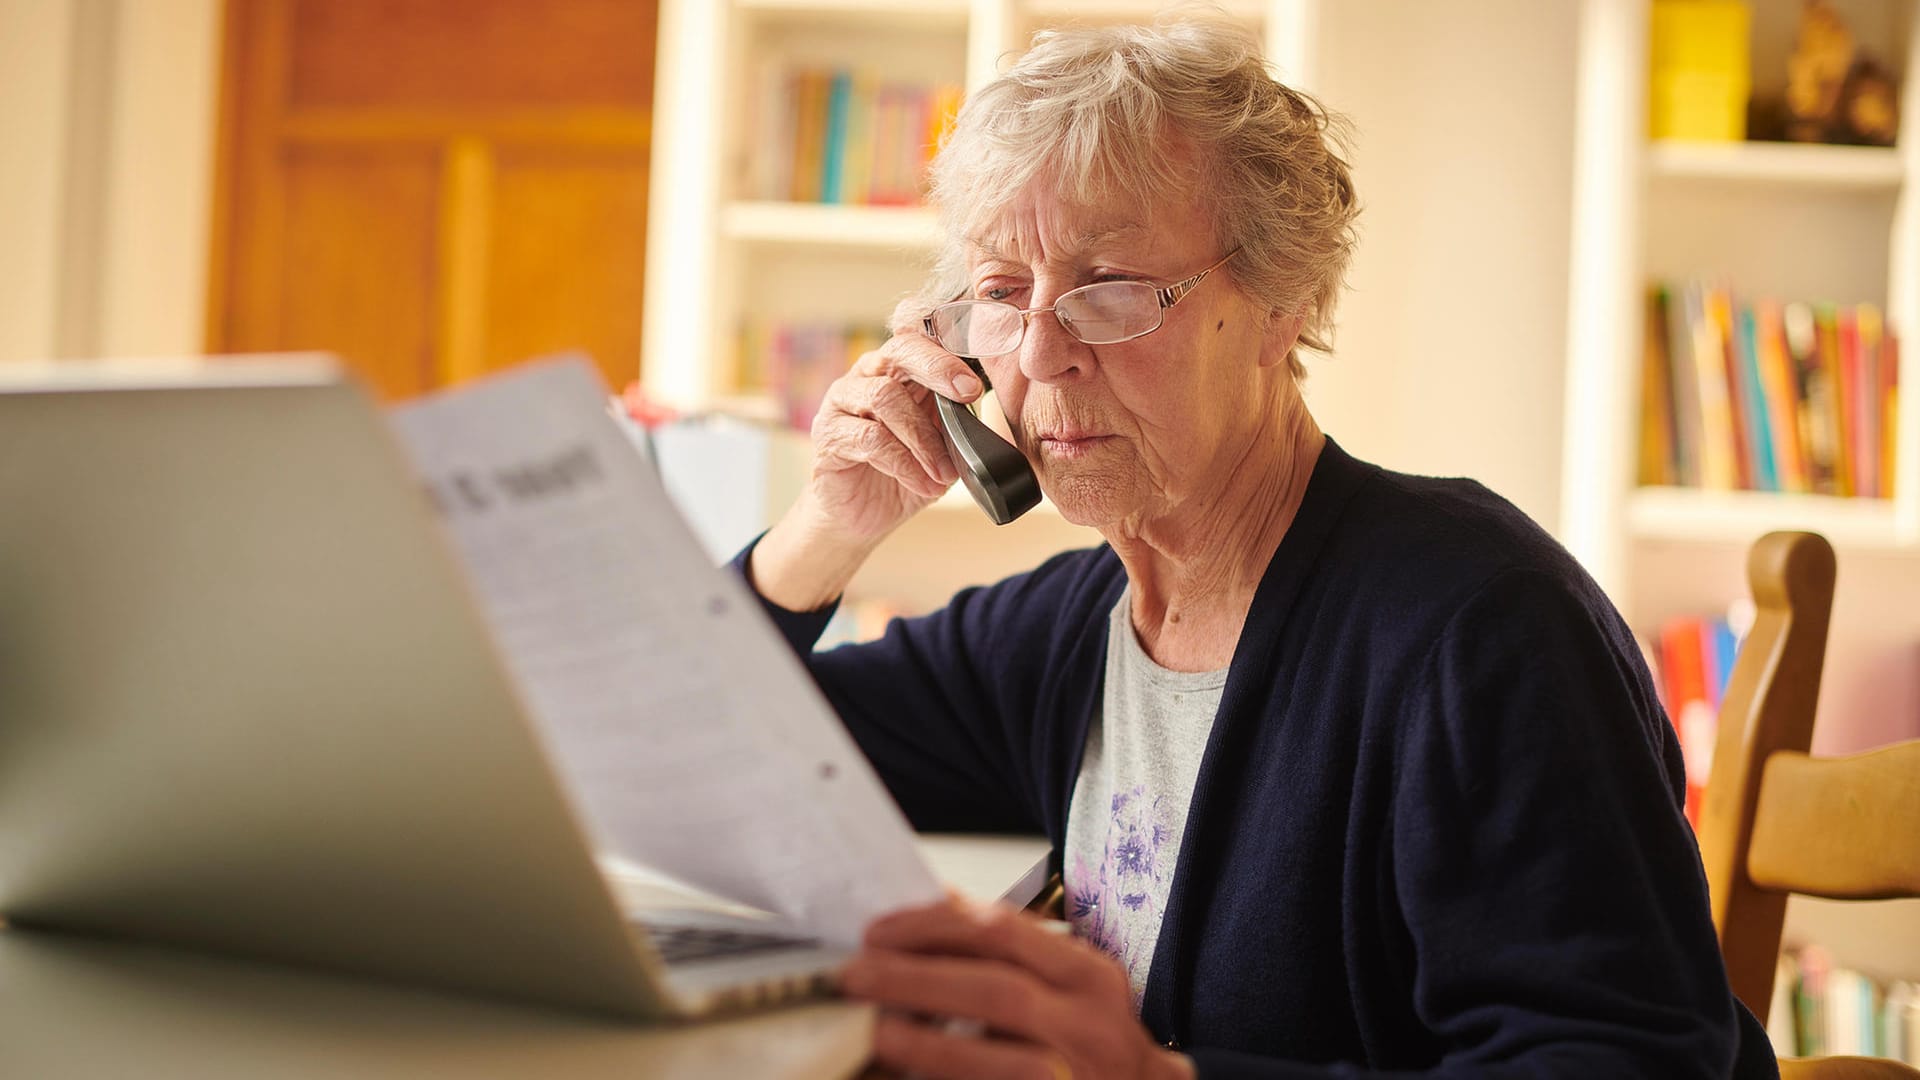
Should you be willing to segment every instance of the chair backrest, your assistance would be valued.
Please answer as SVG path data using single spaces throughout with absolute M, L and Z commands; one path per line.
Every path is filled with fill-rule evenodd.
M 1920 739 L 1848 757 L 1817 759 L 1808 756 L 1835 578 L 1834 554 L 1825 539 L 1810 533 L 1772 533 L 1755 543 L 1748 570 L 1758 614 L 1737 661 L 1725 696 L 1699 836 L 1721 948 L 1735 994 L 1764 1022 L 1768 1015 L 1788 893 L 1861 900 L 1920 896 Z
M 1805 753 L 1810 747 L 1836 574 L 1835 553 L 1823 537 L 1809 533 L 1769 533 L 1753 545 L 1747 570 L 1756 610 L 1754 623 L 1737 657 L 1721 706 L 1718 733 L 1699 828 L 1699 841 L 1710 893 L 1712 915 L 1734 992 L 1764 1023 L 1767 1016 L 1785 912 L 1786 892 L 1757 885 L 1748 874 L 1748 857 L 1767 759 L 1779 752 Z

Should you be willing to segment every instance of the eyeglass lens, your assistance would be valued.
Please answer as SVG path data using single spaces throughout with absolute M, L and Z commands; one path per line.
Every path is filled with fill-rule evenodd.
M 1143 282 L 1106 282 L 1084 287 L 1061 296 L 1053 309 L 1063 327 L 1077 339 L 1088 344 L 1112 344 L 1141 336 L 1159 327 L 1163 314 L 1155 288 Z M 949 303 L 932 312 L 933 332 L 943 348 L 957 355 L 974 357 L 999 356 L 1019 348 L 1026 322 L 1020 310 L 1004 302 L 974 300 Z

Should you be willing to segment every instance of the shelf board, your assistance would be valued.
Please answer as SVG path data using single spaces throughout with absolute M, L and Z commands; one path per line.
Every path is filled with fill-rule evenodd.
M 1164 13 L 1166 6 L 1165 0 L 1028 0 L 1021 10 L 1031 18 L 1045 21 L 1074 18 L 1106 20 L 1141 19 L 1150 20 Z M 1267 4 L 1261 0 L 1220 0 L 1219 5 L 1227 15 L 1246 21 L 1258 21 L 1266 15 Z
M 736 8 L 744 12 L 787 19 L 812 18 L 842 19 L 854 16 L 866 22 L 877 22 L 905 26 L 964 26 L 971 9 L 971 0 L 734 0 Z
M 752 201 L 736 201 L 723 208 L 721 225 L 723 233 L 730 238 L 757 242 L 881 249 L 931 250 L 941 242 L 940 226 L 933 210 L 923 207 L 885 207 Z
M 1647 148 L 1647 174 L 1662 179 L 1772 185 L 1859 191 L 1894 191 L 1904 182 L 1904 172 L 1898 151 L 1891 148 L 1761 142 L 1708 142 L 1654 141 Z
M 1632 534 L 1637 538 L 1749 543 L 1771 530 L 1801 530 L 1821 533 L 1837 546 L 1888 550 L 1908 546 L 1899 529 L 1893 504 L 1890 500 L 1743 491 L 1711 491 L 1687 488 L 1645 487 L 1631 493 L 1627 515 Z

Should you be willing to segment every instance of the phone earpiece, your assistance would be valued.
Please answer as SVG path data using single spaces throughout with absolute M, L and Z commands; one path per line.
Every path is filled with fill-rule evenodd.
M 962 480 L 978 505 L 998 525 L 1008 524 L 1038 504 L 1041 494 L 1037 477 L 1021 451 L 980 420 L 972 407 L 935 393 L 936 407 L 951 455 Z M 992 388 L 977 360 L 962 357 L 982 380 L 983 394 Z

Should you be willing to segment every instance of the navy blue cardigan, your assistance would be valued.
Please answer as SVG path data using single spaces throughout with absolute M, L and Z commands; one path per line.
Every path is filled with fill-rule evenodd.
M 1699 853 L 1680 809 L 1684 783 L 1678 745 L 1629 630 L 1599 589 L 1559 545 L 1510 504 L 1474 482 L 1398 475 L 1355 460 L 1329 439 L 1295 519 L 1257 589 L 1204 756 L 1142 1007 L 1147 1028 L 1192 1055 L 1202 1076 L 1753 1077 L 1776 1075 L 1763 1030 L 1732 996 L 1715 940 Z M 1125 585 L 1121 562 L 1105 547 L 1062 554 L 1029 573 L 960 594 L 934 616 L 893 622 L 881 641 L 811 654 L 809 668 L 909 817 L 919 829 L 1043 831 L 1060 850 L 1086 731 L 1101 694 L 1108 613 Z M 797 613 L 766 606 L 795 649 L 808 655 L 830 612 Z

